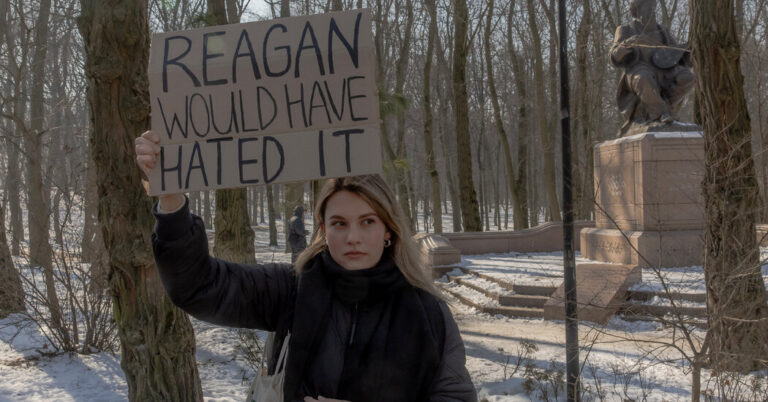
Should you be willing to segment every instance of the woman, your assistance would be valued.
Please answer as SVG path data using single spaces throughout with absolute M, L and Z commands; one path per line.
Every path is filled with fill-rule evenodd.
M 288 264 L 243 265 L 209 257 L 204 227 L 200 218 L 190 214 L 185 196 L 178 194 L 161 196 L 155 208 L 156 223 L 152 246 L 160 275 L 171 300 L 178 306 L 199 319 L 222 325 L 275 331 L 277 341 L 273 350 L 278 353 L 285 335 L 291 333 L 284 385 L 285 401 L 314 401 L 329 398 L 352 401 L 476 401 L 476 394 L 465 366 L 464 348 L 457 326 L 423 264 L 391 191 L 378 175 L 330 179 L 321 192 L 315 213 L 317 225 L 310 245 L 298 258 L 294 267 Z M 159 149 L 157 134 L 146 132 L 136 140 L 137 162 L 146 173 L 154 166 Z M 277 354 L 268 357 L 268 372 L 274 373 Z

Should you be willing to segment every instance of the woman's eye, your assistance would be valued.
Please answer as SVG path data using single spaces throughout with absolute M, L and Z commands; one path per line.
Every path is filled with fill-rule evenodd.
M 370 218 L 363 220 L 363 223 L 367 225 L 369 225 L 375 223 L 375 220 Z
M 344 224 L 344 222 L 342 221 L 333 221 L 332 223 L 331 221 L 331 226 L 343 226 Z

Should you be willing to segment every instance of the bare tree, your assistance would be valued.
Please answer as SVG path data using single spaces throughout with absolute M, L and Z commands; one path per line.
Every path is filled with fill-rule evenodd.
M 1 105 L 0 114 L 11 123 L 4 134 L 4 143 L 7 156 L 7 169 L 5 181 L 5 194 L 20 194 L 23 185 L 21 176 L 20 157 L 23 133 L 25 128 L 26 103 L 23 95 L 26 91 L 26 78 L 29 55 L 30 40 L 27 30 L 21 28 L 23 20 L 22 14 L 15 3 L 12 8 L 10 2 L 1 2 L 0 11 L 0 49 L 5 45 L 4 52 L 6 62 L 4 66 L 4 81 L 3 90 L 0 94 Z M 24 229 L 21 204 L 21 197 L 6 197 L 8 203 L 11 237 L 10 249 L 13 256 L 21 256 L 21 243 L 24 239 Z M 16 15 L 17 22 L 12 24 L 12 14 Z M 10 126 L 16 127 L 14 131 Z
M 455 0 L 454 29 L 453 72 L 453 102 L 454 106 L 457 144 L 459 186 L 462 220 L 464 231 L 482 231 L 482 226 L 479 214 L 478 203 L 473 181 L 471 149 L 469 134 L 469 122 L 466 77 L 467 54 L 469 45 L 468 38 L 469 15 L 466 0 Z
M 49 210 L 48 206 L 49 192 L 43 182 L 43 168 L 42 141 L 44 133 L 44 97 L 45 63 L 48 46 L 48 33 L 51 4 L 50 0 L 41 0 L 39 7 L 39 12 L 35 27 L 35 33 L 31 66 L 32 74 L 31 80 L 30 125 L 29 129 L 24 131 L 24 149 L 27 165 L 27 190 L 30 254 L 30 264 L 43 268 L 48 303 L 53 327 L 62 331 L 66 330 L 62 324 L 61 309 L 55 287 L 52 257 L 52 251 L 49 234 Z
M 121 344 L 121 363 L 128 385 L 128 396 L 131 401 L 158 400 L 202 401 L 202 390 L 196 366 L 194 335 L 191 324 L 185 313 L 173 306 L 164 291 L 153 263 L 150 245 L 150 236 L 153 223 L 150 198 L 143 191 L 139 172 L 132 159 L 134 138 L 149 127 L 149 105 L 147 72 L 149 41 L 147 3 L 128 0 L 113 0 L 105 1 L 81 0 L 81 14 L 77 22 L 85 44 L 86 62 L 85 66 L 91 115 L 91 150 L 98 172 L 99 216 L 110 263 L 110 288 L 114 299 L 113 314 Z
M 187 29 L 195 25 L 204 9 L 204 0 L 149 0 L 149 13 L 152 18 L 150 23 L 156 22 L 150 26 L 157 30 L 166 32 Z
M 740 68 L 740 43 L 734 16 L 734 0 L 712 0 L 692 2 L 692 29 L 693 61 L 697 73 L 696 88 L 704 134 L 706 166 L 704 185 L 705 214 L 706 218 L 704 267 L 706 276 L 709 330 L 712 340 L 711 359 L 717 369 L 746 371 L 768 366 L 768 345 L 764 341 L 768 328 L 768 297 L 762 277 L 755 235 L 755 221 L 758 204 L 758 189 L 752 156 L 750 120 L 744 95 L 743 78 Z
M 14 265 L 8 245 L 5 233 L 4 217 L 5 215 L 1 206 L 0 209 L 0 318 L 5 318 L 8 314 L 24 311 L 24 295 L 19 272 Z
M 441 233 L 443 230 L 442 221 L 441 196 L 439 174 L 435 161 L 435 149 L 433 141 L 433 120 L 431 96 L 431 81 L 432 63 L 434 56 L 434 44 L 437 33 L 437 23 L 435 14 L 429 11 L 429 26 L 427 36 L 427 46 L 425 59 L 423 85 L 424 129 L 425 158 L 426 170 L 430 177 L 432 206 L 431 211 L 433 219 L 433 229 L 435 233 Z M 426 0 L 430 11 L 435 9 L 435 0 Z
M 528 148 L 528 125 L 527 90 L 525 74 L 522 60 L 516 48 L 513 38 L 513 18 L 515 10 L 514 0 L 509 6 L 506 34 L 508 50 L 513 73 L 516 93 L 518 99 L 517 112 L 517 128 L 518 136 L 517 151 L 516 182 L 514 187 L 510 188 L 514 201 L 514 210 L 513 217 L 515 230 L 529 228 L 528 215 L 528 167 L 529 161 Z
M 254 233 L 251 227 L 248 212 L 247 192 L 245 188 L 215 190 L 215 203 L 216 211 L 214 220 L 215 238 L 213 252 L 218 258 L 245 263 L 255 263 Z M 208 0 L 208 10 L 206 20 L 208 26 L 228 24 L 228 22 L 236 23 L 240 20 L 228 21 L 227 6 L 224 0 Z
M 538 25 L 535 6 L 532 0 L 527 0 L 528 25 L 532 36 L 531 44 L 534 61 L 534 82 L 536 94 L 536 124 L 540 139 L 542 149 L 544 186 L 546 191 L 547 211 L 552 221 L 560 221 L 560 209 L 557 197 L 555 174 L 555 154 L 553 138 L 553 133 L 548 130 L 550 126 L 547 121 L 548 109 L 547 101 L 545 92 L 546 88 L 542 44 L 542 40 Z
M 276 209 L 274 197 L 274 185 L 266 185 L 267 208 L 268 212 L 269 238 L 269 245 L 275 247 L 278 245 L 277 235 L 276 220 Z
M 517 187 L 519 180 L 511 154 L 512 152 L 502 118 L 500 102 L 499 102 L 494 75 L 494 65 L 492 55 L 491 33 L 493 29 L 494 0 L 489 0 L 484 35 L 484 54 L 487 71 L 488 81 L 488 88 L 492 104 L 496 129 L 500 141 L 503 154 L 506 171 L 507 185 L 513 194 L 520 192 Z M 522 229 L 527 227 L 527 215 L 518 204 L 522 202 L 518 196 L 515 200 L 515 212 L 513 215 L 514 225 L 515 229 Z
M 285 194 L 285 200 L 283 204 L 283 215 L 285 218 L 283 228 L 283 237 L 286 239 L 285 244 L 285 252 L 291 252 L 290 244 L 287 240 L 289 235 L 289 229 L 288 220 L 293 214 L 294 209 L 298 206 L 304 207 L 304 192 L 305 182 L 292 183 L 284 184 Z M 280 17 L 285 18 L 290 17 L 290 2 L 287 0 L 281 0 Z M 315 181 L 314 187 L 319 192 L 320 187 L 318 181 Z M 341 7 L 341 2 L 339 1 L 333 4 L 334 7 Z M 334 11 L 340 11 L 341 8 L 338 9 L 334 8 Z

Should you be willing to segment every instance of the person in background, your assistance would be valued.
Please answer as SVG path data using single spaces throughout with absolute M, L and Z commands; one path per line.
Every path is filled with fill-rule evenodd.
M 160 276 L 171 301 L 198 319 L 225 326 L 252 328 L 275 332 L 274 351 L 278 352 L 290 331 L 283 392 L 285 401 L 339 400 L 361 402 L 448 401 L 477 401 L 477 395 L 465 365 L 465 350 L 458 327 L 434 283 L 429 269 L 411 236 L 408 226 L 391 190 L 378 174 L 328 180 L 319 195 L 314 213 L 318 227 L 309 246 L 299 255 L 295 264 L 241 264 L 210 257 L 203 221 L 189 212 L 187 198 L 181 194 L 162 195 L 153 209 L 156 221 L 153 237 L 153 250 Z M 159 152 L 158 135 L 148 131 L 135 141 L 138 165 L 147 173 L 155 166 Z M 268 355 L 268 374 L 274 373 L 277 354 Z
M 288 237 L 288 243 L 291 249 L 291 263 L 295 263 L 300 253 L 307 247 L 306 236 L 308 233 L 305 229 L 303 218 L 304 211 L 303 206 L 299 205 L 295 207 L 293 212 L 294 216 L 289 220 Z

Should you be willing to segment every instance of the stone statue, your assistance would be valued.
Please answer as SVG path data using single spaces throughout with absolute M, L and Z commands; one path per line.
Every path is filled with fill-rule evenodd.
M 690 126 L 676 122 L 674 116 L 678 109 L 685 94 L 689 92 L 694 83 L 694 75 L 691 69 L 690 51 L 684 46 L 678 45 L 666 29 L 655 21 L 656 0 L 632 0 L 630 4 L 630 14 L 634 20 L 617 28 L 610 54 L 613 65 L 624 70 L 618 86 L 617 103 L 624 120 L 619 136 L 627 136 L 652 129 L 656 131 L 687 131 Z

